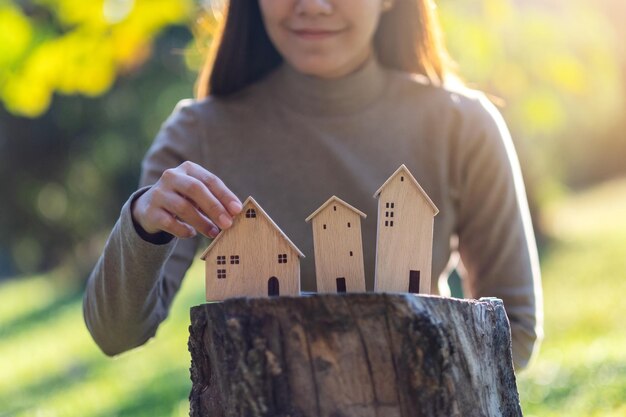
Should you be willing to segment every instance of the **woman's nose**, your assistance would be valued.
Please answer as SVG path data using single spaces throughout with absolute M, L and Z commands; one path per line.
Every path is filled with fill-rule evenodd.
M 331 0 L 296 0 L 295 11 L 297 14 L 312 15 L 323 15 L 332 13 L 334 8 Z

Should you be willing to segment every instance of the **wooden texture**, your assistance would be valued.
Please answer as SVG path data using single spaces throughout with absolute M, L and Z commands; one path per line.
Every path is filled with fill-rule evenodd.
M 446 417 L 521 416 L 514 372 L 512 366 L 510 330 L 502 302 L 494 299 L 471 301 L 427 296 L 371 294 L 328 294 L 294 298 L 235 299 L 192 307 L 189 346 L 192 359 L 190 404 L 192 417 Z
M 410 279 L 413 275 L 419 278 L 419 293 L 428 295 L 431 291 L 431 278 L 434 217 L 439 211 L 403 164 L 381 187 L 373 196 L 378 198 L 377 242 L 374 292 L 408 292 L 410 287 Z
M 361 221 L 366 215 L 349 204 L 335 196 L 329 199 L 305 220 L 312 223 L 315 257 L 315 262 L 317 289 L 317 293 L 338 293 L 339 280 L 344 280 L 346 292 L 362 292 L 366 291 L 364 268 Z
M 201 256 L 205 260 L 206 296 L 207 301 L 223 300 L 231 297 L 252 296 L 268 296 L 271 289 L 277 290 L 280 295 L 300 295 L 300 258 L 304 256 L 251 196 L 244 202 L 242 212 L 233 219 L 233 225 L 228 229 L 221 231 Z

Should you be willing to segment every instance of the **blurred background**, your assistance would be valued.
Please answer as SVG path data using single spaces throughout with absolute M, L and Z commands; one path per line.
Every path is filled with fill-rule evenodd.
M 195 78 L 220 13 L 209 0 L 0 0 L 0 416 L 183 416 L 188 414 L 189 358 L 186 347 L 189 306 L 203 303 L 202 266 L 194 264 L 166 322 L 148 345 L 113 360 L 103 356 L 91 340 L 83 324 L 81 305 L 83 285 L 124 202 L 137 185 L 141 157 L 178 100 L 192 96 Z M 546 338 L 536 362 L 517 376 L 525 416 L 626 416 L 626 402 L 626 232 L 626 2 L 622 0 L 441 0 L 437 1 L 449 48 L 465 83 L 488 93 L 497 102 L 512 132 L 523 167 L 541 254 L 545 300 Z

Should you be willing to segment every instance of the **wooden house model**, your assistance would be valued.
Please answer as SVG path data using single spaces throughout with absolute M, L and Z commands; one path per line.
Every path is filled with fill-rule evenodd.
M 374 198 L 378 198 L 377 243 L 374 291 L 379 292 L 406 292 L 428 294 L 431 290 L 431 272 L 434 217 L 439 210 L 403 163 L 374 194 Z
M 305 256 L 281 230 L 253 198 L 249 197 L 244 201 L 242 211 L 234 219 L 231 227 L 220 232 L 200 257 L 206 262 L 206 301 L 219 301 L 227 298 L 248 296 L 253 297 L 287 295 L 295 296 L 300 294 L 300 258 Z
M 361 219 L 367 216 L 349 204 L 335 196 L 332 196 L 305 220 L 312 224 L 314 244 L 317 293 L 365 292 L 365 283 L 361 225 Z

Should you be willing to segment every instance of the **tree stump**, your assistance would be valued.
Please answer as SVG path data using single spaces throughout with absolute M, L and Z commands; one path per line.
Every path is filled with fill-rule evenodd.
M 306 297 L 282 297 L 258 299 L 234 299 L 192 307 L 189 346 L 192 358 L 191 369 L 192 389 L 190 395 L 191 416 L 232 417 L 426 417 L 522 416 L 512 362 L 510 330 L 502 302 L 494 298 L 475 301 L 416 295 L 363 293 L 359 294 L 329 294 Z

